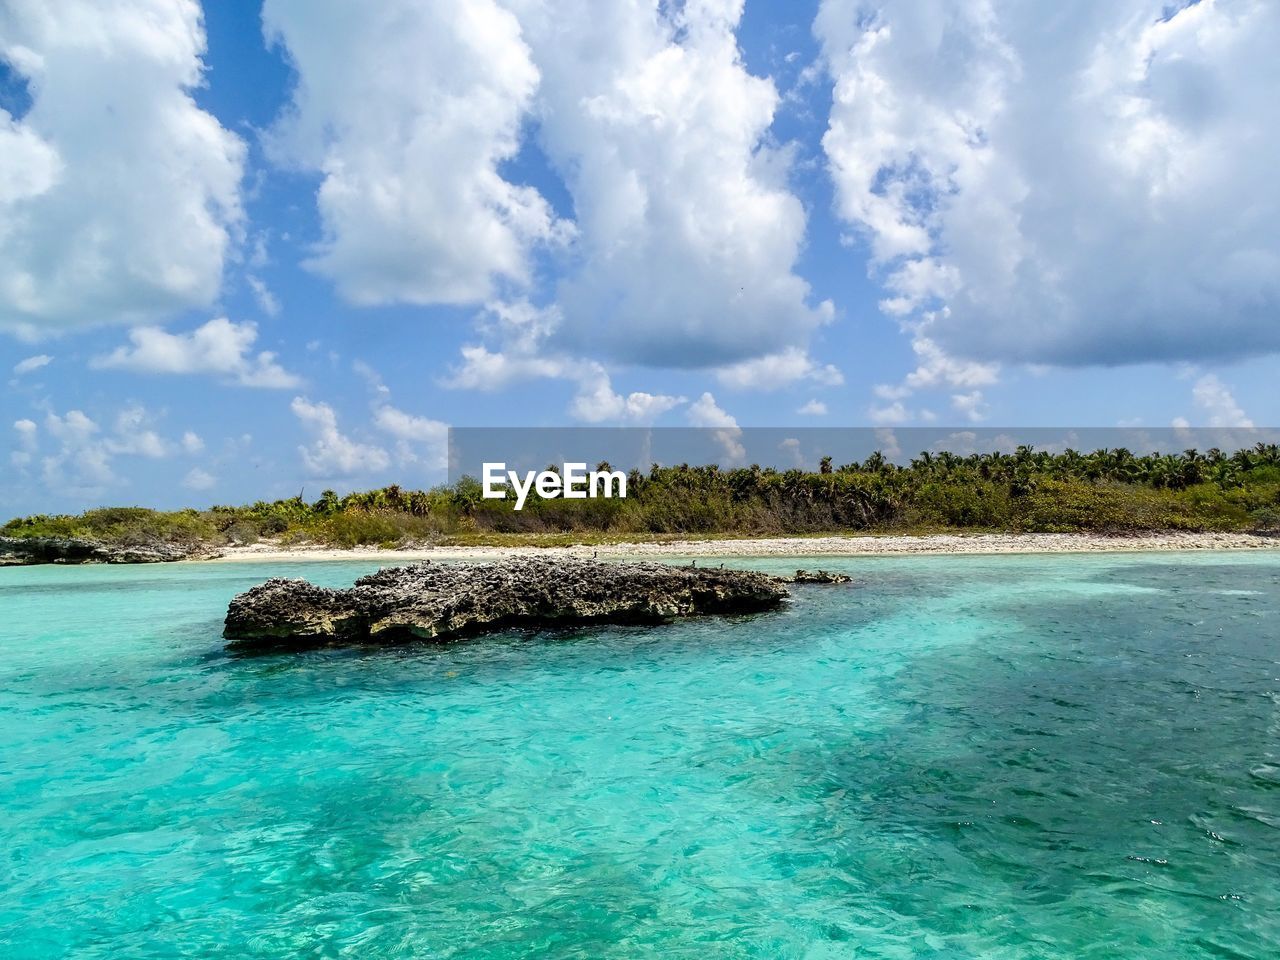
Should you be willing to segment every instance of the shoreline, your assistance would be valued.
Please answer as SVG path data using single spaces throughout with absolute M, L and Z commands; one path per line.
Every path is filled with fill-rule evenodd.
M 489 560 L 515 556 L 574 557 L 598 555 L 602 558 L 726 557 L 845 557 L 1164 552 L 1227 550 L 1280 550 L 1280 538 L 1254 534 L 1169 532 L 1123 536 L 1069 533 L 1059 534 L 1027 533 L 823 536 L 693 540 L 552 546 L 417 546 L 400 549 L 355 547 L 301 546 L 283 547 L 268 543 L 223 548 L 221 556 L 193 562 L 206 563 L 326 561 L 361 560 L 408 562 L 420 560 Z

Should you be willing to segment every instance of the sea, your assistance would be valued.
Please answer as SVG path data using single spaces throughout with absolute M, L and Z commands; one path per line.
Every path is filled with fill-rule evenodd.
M 852 573 L 853 585 L 799 587 L 778 613 L 656 626 L 502 634 L 459 643 L 244 656 L 227 653 L 219 632 L 229 599 L 270 576 L 301 576 L 335 587 L 375 568 L 372 563 L 189 563 L 136 567 L 37 567 L 0 569 L 0 958 L 162 958 L 874 958 L 951 960 L 1280 957 L 1280 552 L 731 560 L 728 565 L 782 573 L 815 566 Z

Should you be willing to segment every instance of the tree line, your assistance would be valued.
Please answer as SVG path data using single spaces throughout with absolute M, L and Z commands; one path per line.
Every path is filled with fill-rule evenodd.
M 163 512 L 134 507 L 97 509 L 77 516 L 38 516 L 14 519 L 0 529 L 7 536 L 74 535 L 124 542 L 160 539 L 198 539 L 221 543 L 246 543 L 266 538 L 348 545 L 443 541 L 516 534 L 588 537 L 672 535 L 772 535 L 829 532 L 920 532 L 962 530 L 1138 532 L 1156 530 L 1280 530 L 1280 445 L 1260 443 L 1245 450 L 1138 454 L 1123 448 L 1053 452 L 1022 446 L 1009 453 L 923 452 L 901 465 L 877 451 L 862 461 L 836 465 L 832 457 L 823 457 L 816 470 L 677 464 L 630 471 L 627 499 L 532 500 L 518 513 L 509 501 L 482 499 L 479 481 L 471 477 L 423 491 L 393 486 L 342 495 L 326 489 L 313 501 L 301 496 L 246 505 Z

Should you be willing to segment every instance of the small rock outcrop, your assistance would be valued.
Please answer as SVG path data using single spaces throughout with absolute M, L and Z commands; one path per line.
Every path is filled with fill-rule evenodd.
M 826 571 L 821 569 L 812 571 L 799 569 L 789 581 L 798 584 L 839 584 L 852 583 L 853 577 L 842 573 Z
M 392 643 L 415 639 L 445 640 L 506 629 L 561 628 L 592 624 L 646 624 L 697 615 L 729 615 L 755 613 L 778 607 L 789 595 L 781 579 L 756 572 L 672 566 L 658 563 L 614 563 L 576 559 L 525 558 L 478 564 L 423 564 L 387 569 L 360 579 L 349 589 L 327 589 L 297 579 L 272 579 L 232 599 L 223 631 L 231 649 L 302 648 L 339 644 Z
M 204 559 L 215 553 L 206 547 L 163 542 L 141 545 L 120 545 L 73 537 L 0 537 L 0 565 L 76 564 L 97 563 L 119 564 L 171 562 L 192 559 Z

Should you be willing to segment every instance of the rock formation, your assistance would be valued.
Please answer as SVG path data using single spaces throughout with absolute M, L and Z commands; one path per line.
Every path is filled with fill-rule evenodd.
M 199 545 L 187 545 L 161 541 L 137 545 L 114 544 L 74 537 L 0 537 L 0 566 L 12 565 L 107 563 L 114 564 L 171 562 L 192 559 L 206 559 L 217 553 L 210 547 Z
M 232 599 L 223 632 L 232 649 L 301 648 L 338 644 L 399 642 L 416 638 L 442 640 L 511 628 L 537 629 L 599 624 L 644 624 L 703 614 L 729 615 L 753 613 L 778 607 L 789 595 L 781 579 L 755 572 L 673 566 L 657 563 L 615 563 L 574 559 L 522 558 L 479 564 L 423 564 L 387 569 L 360 579 L 349 589 L 326 589 L 298 579 L 272 579 Z
M 790 582 L 800 584 L 843 584 L 852 582 L 853 578 L 845 574 L 827 571 L 821 569 L 812 571 L 797 569 Z

